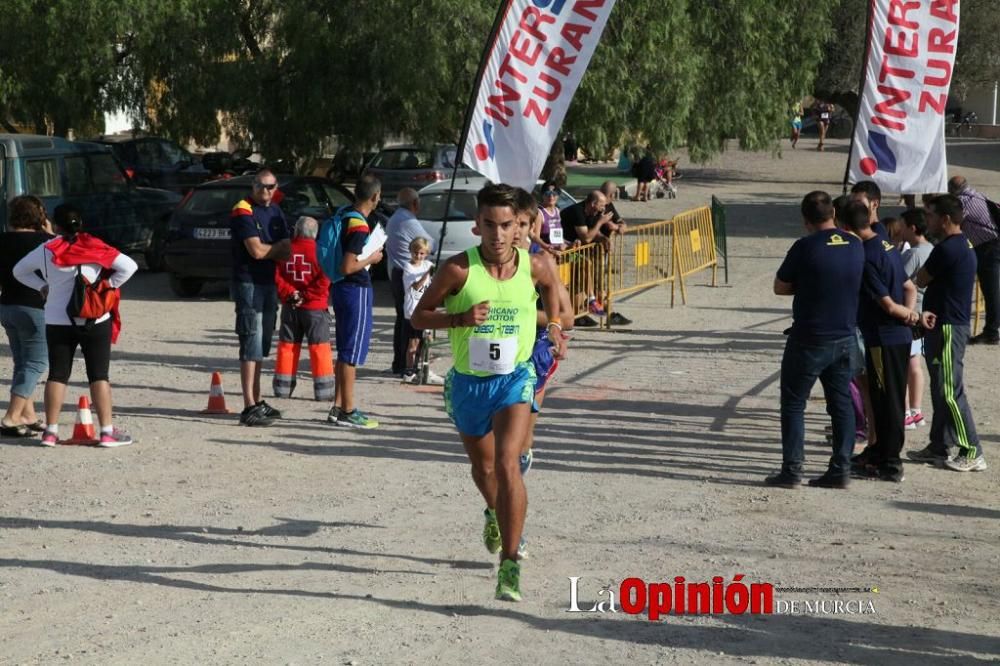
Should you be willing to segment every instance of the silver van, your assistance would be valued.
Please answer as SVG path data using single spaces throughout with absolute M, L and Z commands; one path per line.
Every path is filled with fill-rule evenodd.
M 9 201 L 18 195 L 31 194 L 41 198 L 51 218 L 56 205 L 67 203 L 77 206 L 84 215 L 84 229 L 124 252 L 144 254 L 148 268 L 159 271 L 163 266 L 163 251 L 170 214 L 180 201 L 180 195 L 169 191 L 135 186 L 106 146 L 93 143 L 69 141 L 63 138 L 23 134 L 0 134 L 0 188 L 4 203 L 0 208 L 0 230 L 5 230 Z

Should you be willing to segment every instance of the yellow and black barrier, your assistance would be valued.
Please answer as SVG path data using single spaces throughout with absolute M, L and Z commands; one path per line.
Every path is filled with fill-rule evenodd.
M 559 277 L 569 292 L 574 310 L 574 316 L 579 317 L 588 314 L 588 297 L 603 295 L 607 290 L 602 280 L 604 273 L 601 269 L 604 264 L 606 255 L 605 248 L 596 242 L 559 251 L 557 258 Z
M 704 270 L 712 269 L 712 286 L 717 286 L 718 256 L 711 209 L 707 206 L 681 213 L 671 219 L 628 227 L 624 233 L 613 236 L 609 244 L 593 243 L 571 248 L 558 253 L 559 276 L 571 294 L 575 317 L 588 314 L 588 296 L 595 296 L 601 300 L 607 314 L 612 312 L 614 299 L 663 284 L 671 284 L 671 307 L 675 305 L 676 287 L 680 284 L 682 303 L 687 304 L 685 278 Z

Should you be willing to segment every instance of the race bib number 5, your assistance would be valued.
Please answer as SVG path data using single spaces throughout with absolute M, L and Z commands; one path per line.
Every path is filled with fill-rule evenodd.
M 518 346 L 518 340 L 515 336 L 497 339 L 487 338 L 469 338 L 469 363 L 472 370 L 498 375 L 507 375 L 514 371 L 516 364 L 516 357 Z

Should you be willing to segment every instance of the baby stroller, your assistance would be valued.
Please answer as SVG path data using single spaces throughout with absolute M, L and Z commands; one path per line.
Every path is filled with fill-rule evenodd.
M 657 198 L 664 198 L 675 199 L 677 195 L 677 190 L 673 182 L 676 176 L 676 172 L 677 160 L 670 161 L 665 158 L 660 160 L 655 169 L 656 179 L 650 186 L 651 194 Z

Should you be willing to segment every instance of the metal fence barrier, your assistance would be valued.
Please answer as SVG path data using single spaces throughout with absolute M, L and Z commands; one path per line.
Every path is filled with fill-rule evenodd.
M 557 262 L 560 279 L 569 291 L 574 310 L 574 318 L 589 314 L 588 299 L 593 296 L 602 299 L 607 290 L 604 280 L 605 272 L 601 269 L 605 264 L 606 254 L 604 246 L 596 242 L 564 250 L 558 253 Z
M 675 305 L 677 284 L 681 287 L 682 302 L 686 304 L 685 278 L 701 271 L 712 269 L 712 286 L 717 286 L 719 249 L 716 231 L 720 226 L 713 218 L 713 209 L 703 207 L 681 213 L 669 220 L 628 227 L 624 233 L 613 236 L 609 245 L 602 243 L 592 243 L 558 252 L 557 259 L 560 278 L 571 294 L 575 317 L 587 315 L 589 297 L 597 297 L 603 304 L 607 316 L 611 314 L 615 299 L 663 284 L 671 284 L 671 308 Z M 725 233 L 725 219 L 721 223 L 723 238 Z

